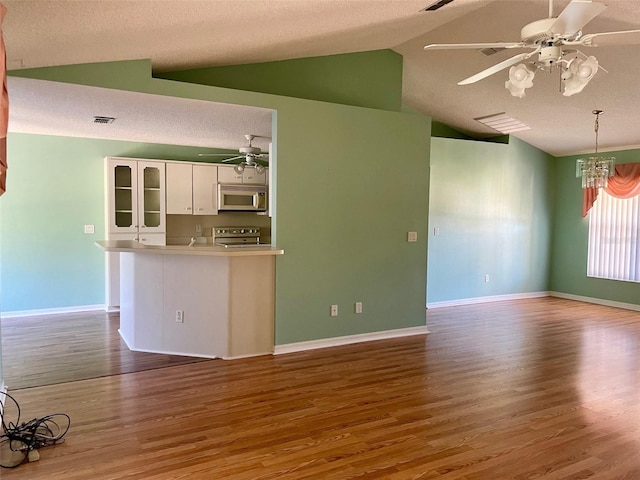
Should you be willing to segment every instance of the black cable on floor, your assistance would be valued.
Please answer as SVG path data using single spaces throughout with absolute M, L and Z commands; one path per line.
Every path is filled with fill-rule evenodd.
M 32 461 L 39 459 L 38 450 L 44 447 L 63 442 L 64 438 L 70 427 L 70 418 L 67 414 L 59 413 L 33 419 L 27 422 L 20 423 L 20 407 L 16 399 L 7 393 L 1 394 L 5 396 L 5 403 L 0 402 L 0 420 L 2 431 L 0 438 L 0 468 L 14 468 L 20 465 L 28 458 Z M 9 418 L 7 403 L 10 399 L 15 406 L 15 419 Z

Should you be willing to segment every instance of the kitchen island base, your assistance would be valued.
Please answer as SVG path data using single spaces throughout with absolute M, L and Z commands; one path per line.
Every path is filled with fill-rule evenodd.
M 121 251 L 121 288 L 120 333 L 129 348 L 134 351 L 229 359 L 274 353 L 274 280 L 275 254 L 207 255 L 201 247 L 195 255 L 165 250 L 154 253 L 150 247 L 143 251 L 137 249 Z

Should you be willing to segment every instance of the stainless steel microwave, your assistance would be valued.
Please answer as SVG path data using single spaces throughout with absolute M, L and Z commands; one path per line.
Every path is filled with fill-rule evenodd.
M 218 184 L 218 211 L 249 211 L 264 212 L 268 209 L 267 194 L 267 186 L 263 185 L 222 184 Z

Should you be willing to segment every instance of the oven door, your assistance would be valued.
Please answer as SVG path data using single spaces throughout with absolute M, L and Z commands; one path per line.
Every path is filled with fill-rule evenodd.
M 266 211 L 267 205 L 267 194 L 265 186 L 248 185 L 218 184 L 218 209 L 222 211 Z

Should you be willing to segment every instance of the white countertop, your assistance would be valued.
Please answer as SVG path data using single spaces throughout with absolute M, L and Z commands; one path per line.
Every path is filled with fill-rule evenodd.
M 217 256 L 250 256 L 273 255 L 283 255 L 285 250 L 270 246 L 233 247 L 227 248 L 221 246 L 198 244 L 190 247 L 186 245 L 172 245 L 164 246 L 144 245 L 138 242 L 130 240 L 104 240 L 102 241 L 97 241 L 96 245 L 108 252 L 122 252 L 173 255 L 194 255 Z

